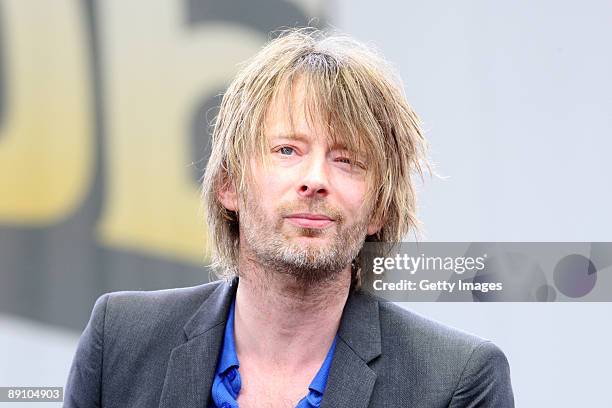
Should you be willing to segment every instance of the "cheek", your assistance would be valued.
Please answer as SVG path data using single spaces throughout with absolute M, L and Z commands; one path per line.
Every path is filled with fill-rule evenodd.
M 358 180 L 345 179 L 337 186 L 336 190 L 343 205 L 346 209 L 353 217 L 357 217 L 361 216 L 363 212 L 367 210 L 366 195 L 367 188 L 365 182 Z
M 296 174 L 294 169 L 287 169 L 270 166 L 270 169 L 260 169 L 257 176 L 257 183 L 262 194 L 263 200 L 272 200 L 281 198 L 292 191 L 298 177 Z
M 263 172 L 259 172 L 255 183 L 253 183 L 254 188 L 251 193 L 250 198 L 253 202 L 250 206 L 253 207 L 255 203 L 259 210 L 260 214 L 268 220 L 272 220 L 278 216 L 279 206 L 285 202 L 289 202 L 295 199 L 289 192 L 289 188 L 284 175 L 276 174 L 266 174 Z

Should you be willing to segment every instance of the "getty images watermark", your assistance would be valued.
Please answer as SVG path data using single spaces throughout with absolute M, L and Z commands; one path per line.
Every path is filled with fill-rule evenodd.
M 460 243 L 423 242 L 419 243 L 399 243 L 393 244 L 365 243 L 361 261 L 364 272 L 363 288 L 390 301 L 504 301 L 539 302 L 562 301 L 612 301 L 612 243 Z

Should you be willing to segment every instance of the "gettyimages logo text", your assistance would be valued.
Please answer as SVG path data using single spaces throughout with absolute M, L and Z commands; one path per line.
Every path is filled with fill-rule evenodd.
M 442 271 L 453 272 L 457 274 L 462 274 L 466 272 L 476 272 L 484 270 L 487 254 L 478 257 L 466 256 L 453 257 L 429 256 L 422 254 L 418 256 L 413 256 L 405 253 L 403 254 L 396 254 L 395 257 L 373 257 L 372 272 L 378 275 L 390 270 L 402 270 L 407 272 L 412 275 L 416 274 L 419 271 Z

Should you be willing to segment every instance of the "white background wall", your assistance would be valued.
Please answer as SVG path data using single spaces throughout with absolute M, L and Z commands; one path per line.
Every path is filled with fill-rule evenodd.
M 423 119 L 438 171 L 450 179 L 426 183 L 421 198 L 421 211 L 427 239 L 439 241 L 612 241 L 612 197 L 610 152 L 612 148 L 612 53 L 609 40 L 612 36 L 612 2 L 608 1 L 523 1 L 503 2 L 469 1 L 407 2 L 384 0 L 378 2 L 338 0 L 334 9 L 336 26 L 363 41 L 377 45 L 401 73 L 409 100 Z

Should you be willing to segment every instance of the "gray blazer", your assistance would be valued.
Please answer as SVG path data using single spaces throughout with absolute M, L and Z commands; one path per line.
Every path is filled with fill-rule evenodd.
M 230 282 L 215 282 L 194 287 L 148 292 L 120 292 L 105 294 L 97 300 L 89 322 L 80 339 L 66 386 L 64 407 L 207 407 L 218 355 L 220 351 L 229 304 L 235 295 L 237 280 Z M 421 408 L 454 407 L 489 407 L 502 408 L 514 406 L 508 362 L 500 349 L 490 342 L 447 327 L 365 293 L 359 292 L 350 295 L 343 312 L 335 351 L 322 404 L 324 408 L 407 407 Z

